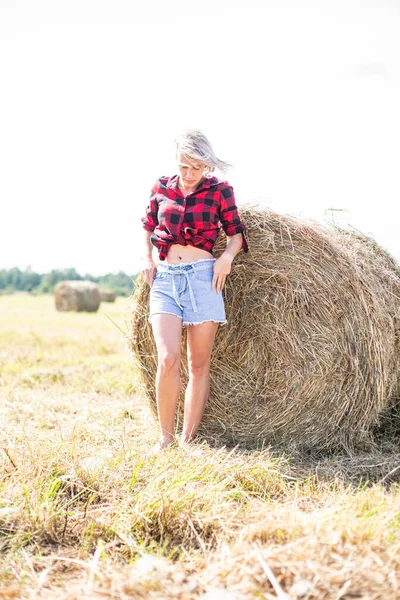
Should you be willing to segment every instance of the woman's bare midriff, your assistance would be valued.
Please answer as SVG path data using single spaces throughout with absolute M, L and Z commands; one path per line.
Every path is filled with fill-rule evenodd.
M 212 254 L 206 251 L 189 245 L 185 246 L 175 244 L 170 247 L 165 262 L 167 264 L 174 264 L 174 265 L 182 263 L 195 262 L 201 260 L 213 258 Z

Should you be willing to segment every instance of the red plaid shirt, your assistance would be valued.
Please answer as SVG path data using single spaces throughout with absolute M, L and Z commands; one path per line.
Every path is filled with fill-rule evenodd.
M 185 197 L 178 186 L 179 176 L 169 177 L 160 177 L 152 188 L 149 204 L 146 210 L 146 216 L 141 220 L 145 230 L 153 232 L 151 239 L 152 244 L 158 248 L 160 260 L 165 260 L 169 249 L 172 244 L 191 245 L 212 253 L 213 247 L 220 233 L 220 223 L 227 236 L 232 236 L 238 233 L 242 233 L 243 237 L 242 247 L 246 253 L 248 248 L 244 233 L 245 228 L 240 219 L 236 205 L 233 189 L 226 181 L 220 181 L 215 177 L 205 178 L 201 181 L 196 189 Z

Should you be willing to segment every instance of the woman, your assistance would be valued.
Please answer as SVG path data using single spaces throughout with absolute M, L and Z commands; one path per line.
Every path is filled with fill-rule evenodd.
M 189 380 L 185 395 L 184 419 L 181 442 L 192 440 L 198 428 L 209 394 L 209 373 L 211 353 L 218 325 L 226 323 L 222 292 L 234 258 L 242 247 L 247 253 L 247 245 L 244 235 L 245 229 L 238 214 L 232 187 L 225 181 L 221 181 L 211 175 L 216 167 L 223 172 L 231 165 L 216 158 L 209 140 L 199 131 L 191 129 L 182 135 L 176 142 L 179 175 L 159 178 L 153 187 L 146 215 L 143 219 L 145 256 L 143 271 L 146 282 L 150 285 L 150 319 L 158 353 L 158 366 L 156 378 L 157 404 L 161 435 L 153 451 L 158 451 L 170 445 L 174 439 L 175 415 L 180 388 L 181 328 L 187 325 L 187 348 Z M 220 232 L 220 223 L 228 238 L 226 249 L 218 259 L 213 258 L 212 250 Z M 152 257 L 153 246 L 157 247 L 160 261 L 157 266 Z

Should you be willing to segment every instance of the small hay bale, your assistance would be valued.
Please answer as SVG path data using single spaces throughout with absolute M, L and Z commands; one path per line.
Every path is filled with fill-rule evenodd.
M 370 443 L 372 426 L 377 423 L 382 409 L 389 406 L 399 391 L 399 338 L 400 272 L 397 263 L 371 239 L 361 235 L 322 226 L 255 207 L 241 207 L 241 215 L 248 228 L 249 254 L 238 253 L 226 284 L 225 295 L 228 324 L 219 328 L 212 356 L 210 397 L 199 431 L 208 436 L 219 437 L 225 442 L 246 444 L 283 442 L 305 448 L 324 450 L 339 448 L 352 449 L 357 445 Z M 144 395 L 155 413 L 156 350 L 148 317 L 148 287 L 140 276 L 136 283 L 130 333 L 128 337 Z M 187 371 L 185 364 L 182 369 L 182 388 L 178 423 L 182 423 L 183 390 L 187 381 Z M 215 255 L 222 253 L 226 241 L 222 235 L 217 244 Z M 187 358 L 183 340 L 183 364 Z
M 96 312 L 98 310 L 100 303 L 100 294 L 98 285 L 94 282 L 83 280 L 72 281 L 63 281 L 58 283 L 55 288 L 55 301 L 57 311 Z
M 111 290 L 106 289 L 104 288 L 100 288 L 99 290 L 100 294 L 100 298 L 101 302 L 115 302 L 116 297 L 116 293 Z

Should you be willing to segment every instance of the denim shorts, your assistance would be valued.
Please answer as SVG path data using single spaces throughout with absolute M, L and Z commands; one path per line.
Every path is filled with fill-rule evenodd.
M 182 319 L 182 326 L 200 324 L 207 321 L 212 321 L 222 324 L 226 324 L 226 319 L 223 295 L 212 290 L 213 269 L 216 258 L 205 259 L 190 263 L 184 263 L 176 265 L 170 265 L 158 264 L 156 275 L 150 290 L 150 322 L 154 314 L 172 314 Z

